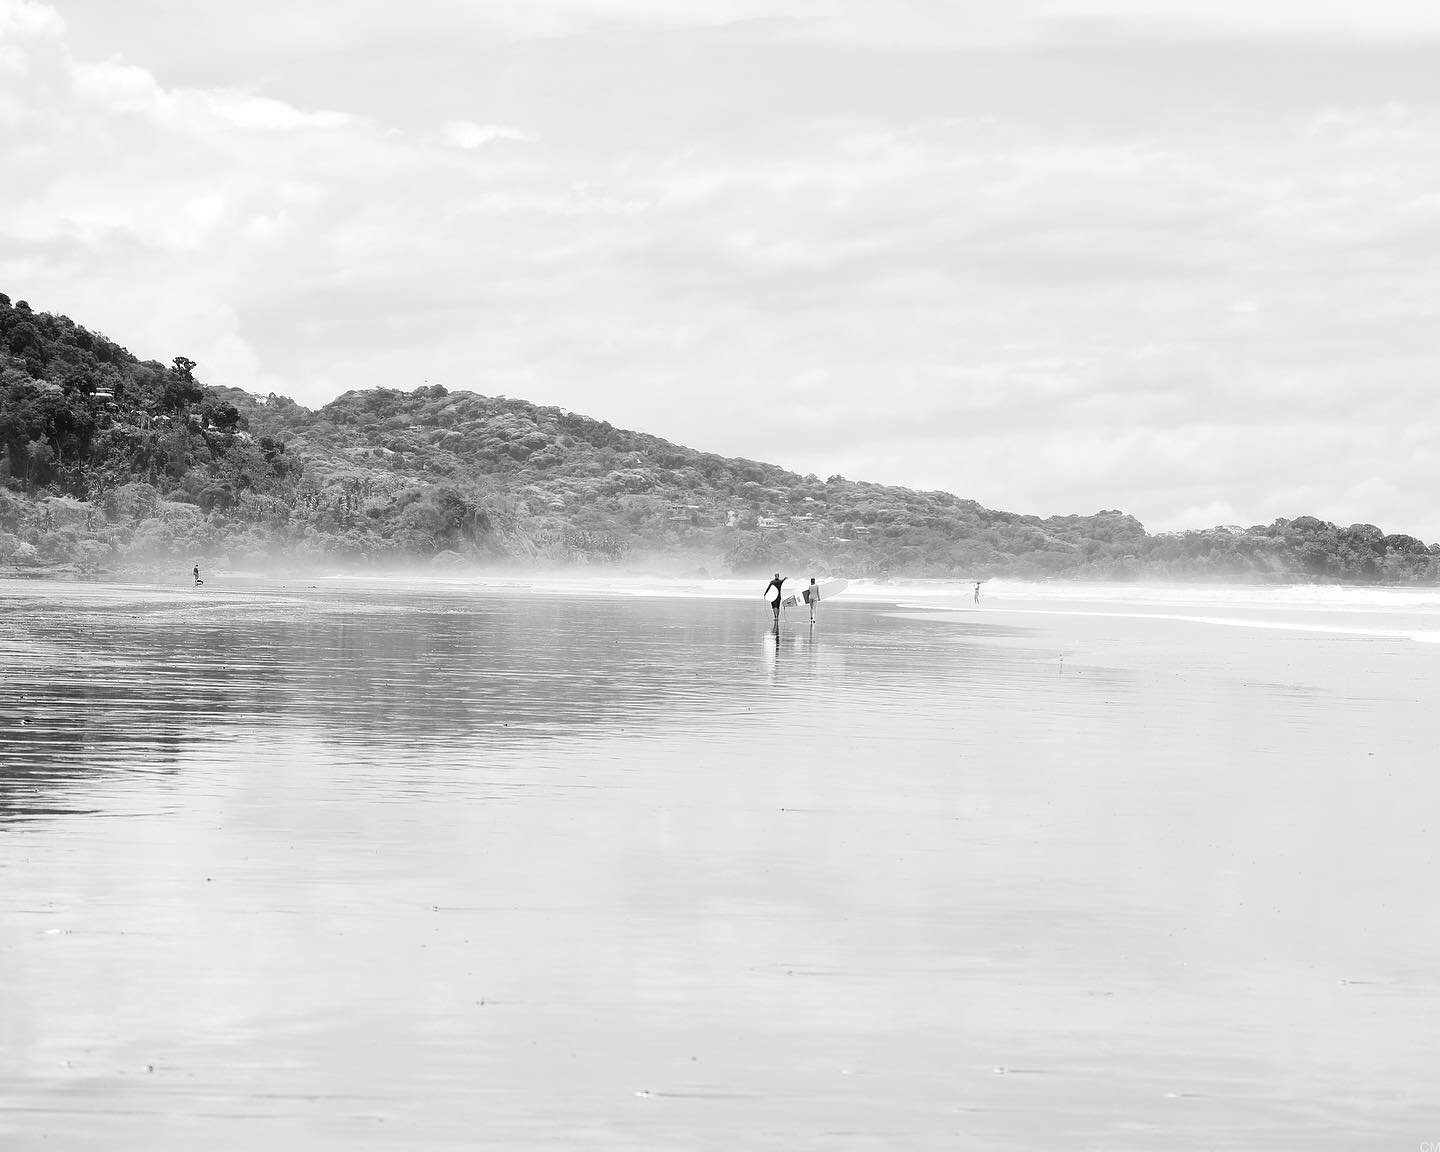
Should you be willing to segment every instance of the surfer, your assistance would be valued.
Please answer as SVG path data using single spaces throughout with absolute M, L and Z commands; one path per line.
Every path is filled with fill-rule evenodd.
M 771 603 L 777 628 L 780 616 L 780 604 L 783 594 L 782 585 L 787 578 L 776 572 L 764 591 L 763 595 Z
M 974 603 L 978 604 L 980 601 L 980 595 L 981 583 L 977 581 L 974 585 L 974 591 L 973 595 Z
M 815 577 L 811 576 L 809 587 L 804 590 L 803 595 L 805 602 L 809 605 L 810 613 L 810 622 L 814 623 L 816 619 L 816 609 L 820 599 L 820 591 Z
M 197 563 L 193 570 L 194 582 L 197 587 L 203 584 L 200 574 L 200 570 Z

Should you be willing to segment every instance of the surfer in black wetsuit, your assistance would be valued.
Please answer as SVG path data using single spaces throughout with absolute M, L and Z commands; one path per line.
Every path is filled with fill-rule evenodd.
M 776 591 L 772 606 L 775 621 L 778 626 L 780 614 L 780 602 L 783 597 L 783 590 L 782 586 L 786 578 L 782 577 L 780 573 L 776 572 L 763 593 L 764 597 L 768 600 L 770 596 L 770 590 L 773 586 Z
M 194 582 L 197 587 L 203 584 L 200 574 L 200 570 L 197 563 L 193 570 Z

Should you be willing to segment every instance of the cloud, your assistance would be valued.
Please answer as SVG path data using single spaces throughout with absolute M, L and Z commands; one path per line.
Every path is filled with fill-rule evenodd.
M 13 39 L 58 38 L 65 33 L 65 24 L 59 12 L 51 6 L 34 0 L 0 0 L 0 39 L 7 40 Z
M 441 138 L 447 145 L 466 150 L 476 149 L 498 141 L 521 143 L 533 143 L 538 139 L 535 135 L 507 125 L 481 124 L 460 120 L 449 120 L 442 125 Z
M 29 0 L 0 0 L 0 75 L 24 76 L 27 70 L 27 55 L 25 49 L 28 42 L 44 39 L 58 39 L 64 35 L 64 23 L 57 11 L 46 5 Z M 19 104 L 0 92 L 0 125 L 19 116 Z
M 214 130 L 216 121 L 239 128 L 278 131 L 315 128 L 324 129 L 343 127 L 355 119 L 345 114 L 328 110 L 304 111 L 283 101 L 230 90 L 164 89 L 153 73 L 144 68 L 113 61 L 94 63 L 69 63 L 67 69 L 71 91 L 78 100 L 98 106 L 103 113 L 133 113 L 200 131 Z
M 221 91 L 201 94 L 213 115 L 239 127 L 282 131 L 310 128 L 326 129 L 344 127 L 355 119 L 347 114 L 328 110 L 302 111 L 282 101 L 235 92 Z

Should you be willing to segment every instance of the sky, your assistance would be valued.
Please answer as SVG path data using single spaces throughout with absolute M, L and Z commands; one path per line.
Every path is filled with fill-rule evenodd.
M 1308 515 L 1440 538 L 1440 417 L 1431 398 L 1440 362 L 1440 5 L 1410 0 L 391 0 L 246 0 L 0 0 L 0 291 L 102 331 L 144 358 L 193 357 L 201 380 L 320 405 L 348 389 L 436 384 L 559 406 L 707 451 L 768 461 L 805 473 L 949 491 L 995 508 L 1044 515 L 1122 508 L 1155 532 Z

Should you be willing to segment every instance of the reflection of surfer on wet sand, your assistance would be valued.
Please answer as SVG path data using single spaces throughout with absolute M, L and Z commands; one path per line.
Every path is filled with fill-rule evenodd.
M 772 683 L 778 682 L 781 650 L 781 630 L 778 619 L 764 638 L 763 645 L 764 657 L 767 676 Z

